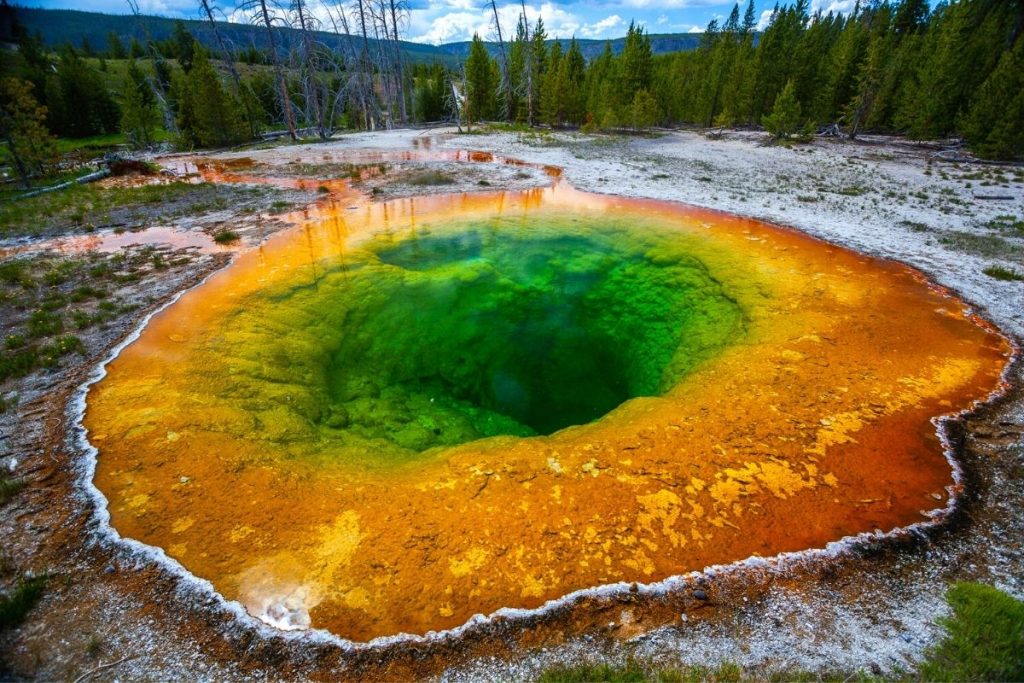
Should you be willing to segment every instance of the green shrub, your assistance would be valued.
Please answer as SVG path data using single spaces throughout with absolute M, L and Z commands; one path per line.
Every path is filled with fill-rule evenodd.
M 456 180 L 449 175 L 439 170 L 433 170 L 429 171 L 425 171 L 409 179 L 408 184 L 416 186 L 441 185 L 453 184 Z
M 221 244 L 225 244 L 237 241 L 241 238 L 238 233 L 230 230 L 223 230 L 216 233 L 213 238 L 216 243 Z
M 46 576 L 35 576 L 20 579 L 13 592 L 9 595 L 0 597 L 0 629 L 14 627 L 20 623 L 42 595 L 46 581 Z

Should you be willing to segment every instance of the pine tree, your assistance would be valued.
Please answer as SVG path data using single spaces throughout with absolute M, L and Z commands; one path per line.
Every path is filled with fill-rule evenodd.
M 653 97 L 645 89 L 637 91 L 631 104 L 630 111 L 630 121 L 633 128 L 637 130 L 648 130 L 658 121 L 658 108 L 657 103 Z
M 498 81 L 494 77 L 496 64 L 492 66 L 493 61 L 489 55 L 483 42 L 478 35 L 474 34 L 468 57 L 465 64 L 466 84 L 466 118 L 468 123 L 491 119 L 495 115 L 496 107 L 496 97 Z
M 446 104 L 446 78 L 443 67 L 438 64 L 427 65 L 414 65 L 410 71 L 413 81 L 413 111 L 415 119 L 420 122 L 440 121 L 447 113 Z
M 152 89 L 146 79 L 145 75 L 135 60 L 130 60 L 122 85 L 121 100 L 121 129 L 133 146 L 139 149 L 148 146 L 153 140 L 152 131 L 159 125 L 159 115 Z
M 133 38 L 130 45 L 129 54 L 131 58 L 138 59 L 144 58 L 146 54 L 145 50 L 140 42 L 135 38 Z
M 48 81 L 46 87 L 46 99 L 49 117 L 48 124 L 51 130 L 62 136 L 71 137 L 85 137 L 99 134 L 116 132 L 119 128 L 120 114 L 117 104 L 99 73 L 85 62 L 69 44 L 60 50 L 56 76 Z
M 721 112 L 713 122 L 718 125 L 728 125 L 736 122 L 749 120 L 750 101 L 753 87 L 753 79 L 755 59 L 755 50 L 753 44 L 754 30 L 756 23 L 753 0 L 750 0 L 745 11 L 743 22 L 740 27 L 736 52 L 725 80 L 721 98 Z
M 561 114 L 563 103 L 559 78 L 562 59 L 562 50 L 560 42 L 555 40 L 546 59 L 546 69 L 543 77 L 541 101 L 541 120 L 545 123 L 551 125 L 559 125 L 561 121 Z
M 113 59 L 121 60 L 127 58 L 127 51 L 118 33 L 114 31 L 110 31 L 107 36 L 108 48 L 108 55 Z
M 776 139 L 788 138 L 799 130 L 801 113 L 800 106 L 796 96 L 794 81 L 790 79 L 776 99 L 771 113 L 763 118 L 763 126 Z
M 585 82 L 586 63 L 578 44 L 575 39 L 572 39 L 568 50 L 560 65 L 559 83 L 562 95 L 562 116 L 563 122 L 575 125 L 582 124 L 585 115 L 586 103 L 583 89 Z
M 241 117 L 242 105 L 223 85 L 206 52 L 198 43 L 194 43 L 192 69 L 186 74 L 182 72 L 175 74 L 173 84 L 177 109 L 177 122 L 181 146 L 219 147 L 234 144 L 249 138 L 249 127 Z
M 819 97 L 819 120 L 830 122 L 837 122 L 854 95 L 857 76 L 866 53 L 868 35 L 857 11 L 847 18 L 838 38 L 830 50 L 826 65 L 829 72 L 829 78 L 823 85 Z
M 872 38 L 869 44 L 866 58 L 858 74 L 855 94 L 849 105 L 847 114 L 848 126 L 848 134 L 851 139 L 855 138 L 869 118 L 875 105 L 875 101 L 883 82 L 887 62 L 891 49 L 890 37 L 884 33 L 880 33 Z
M 512 110 L 509 117 L 511 121 L 522 122 L 527 120 L 529 116 L 527 104 L 527 76 L 526 72 L 527 52 L 530 47 L 527 43 L 527 28 L 524 17 L 520 15 L 516 28 L 515 36 L 509 47 L 508 59 L 509 69 L 509 85 L 512 102 Z
M 649 38 L 643 30 L 631 22 L 628 29 L 623 50 L 620 56 L 621 64 L 621 95 L 624 103 L 630 104 L 637 91 L 649 88 L 652 72 L 652 52 Z
M 6 144 L 5 149 L 17 170 L 24 186 L 29 188 L 33 177 L 45 173 L 56 158 L 55 140 L 45 126 L 46 110 L 33 96 L 31 83 L 18 79 L 9 77 L 0 80 L 0 136 Z
M 615 86 L 611 85 L 617 81 L 616 61 L 613 55 L 610 42 L 606 42 L 602 53 L 596 58 L 592 60 L 586 73 L 584 85 L 585 114 L 584 118 L 589 122 L 588 129 L 598 128 L 602 125 L 607 111 L 615 106 L 610 92 Z
M 973 99 L 968 112 L 963 118 L 960 127 L 972 149 L 982 156 L 1000 159 L 1011 159 L 1024 157 L 1024 32 L 1017 39 L 1013 49 L 1004 53 L 997 67 L 981 86 Z
M 175 23 L 172 35 L 174 48 L 173 51 L 178 60 L 179 65 L 187 74 L 193 67 L 195 39 L 187 29 L 183 21 L 177 20 Z
M 534 120 L 527 122 L 533 125 L 539 117 L 542 110 L 542 85 L 544 76 L 547 70 L 547 48 L 546 44 L 547 36 L 542 18 L 538 17 L 531 39 L 532 72 L 530 80 L 533 89 L 532 96 Z

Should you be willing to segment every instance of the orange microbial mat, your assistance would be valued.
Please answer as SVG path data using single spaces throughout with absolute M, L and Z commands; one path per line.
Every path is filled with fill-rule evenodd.
M 336 195 L 309 210 L 300 226 L 275 235 L 153 317 L 87 394 L 84 424 L 99 456 L 95 484 L 108 500 L 112 524 L 122 535 L 156 546 L 252 614 L 282 628 L 323 628 L 352 641 L 451 628 L 503 607 L 534 608 L 573 591 L 616 582 L 652 582 L 714 564 L 823 546 L 844 536 L 925 521 L 927 511 L 945 507 L 954 481 L 931 418 L 964 409 L 995 391 L 1011 351 L 1005 339 L 966 311 L 963 303 L 904 265 L 868 257 L 762 222 L 678 205 L 581 193 L 563 185 L 528 192 L 437 196 L 371 204 Z

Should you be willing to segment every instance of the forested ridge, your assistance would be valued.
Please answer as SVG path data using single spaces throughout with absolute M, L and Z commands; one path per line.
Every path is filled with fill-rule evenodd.
M 54 136 L 68 139 L 110 134 L 138 148 L 166 139 L 182 148 L 231 146 L 276 129 L 291 137 L 329 137 L 336 129 L 389 127 L 424 121 L 456 120 L 461 124 L 494 121 L 596 130 L 648 129 L 655 125 L 762 126 L 777 138 L 809 135 L 821 128 L 854 137 L 866 131 L 902 134 L 918 140 L 960 137 L 980 156 L 1007 159 L 1024 157 L 1024 0 L 963 0 L 929 5 L 926 0 L 877 0 L 861 3 L 850 14 L 810 13 L 808 0 L 776 6 L 762 32 L 756 32 L 754 4 L 735 5 L 725 22 L 711 21 L 694 50 L 654 55 L 649 35 L 632 24 L 618 53 L 608 41 L 600 54 L 588 60 L 577 41 L 551 41 L 541 20 L 529 25 L 524 11 L 515 27 L 500 27 L 495 1 L 489 4 L 499 40 L 497 52 L 476 35 L 461 65 L 410 63 L 402 49 L 403 4 L 397 0 L 354 0 L 351 6 L 336 6 L 329 28 L 314 19 L 307 0 L 294 0 L 283 8 L 267 0 L 251 0 L 242 7 L 265 34 L 264 44 L 239 50 L 223 37 L 207 0 L 197 0 L 209 19 L 208 48 L 179 20 L 168 38 L 126 39 L 112 31 L 103 46 L 65 44 L 54 51 L 21 26 L 5 3 L 3 20 L 18 49 L 3 50 L 0 68 L 0 125 L 7 161 L 26 185 L 49 170 L 57 157 Z M 333 48 L 317 38 L 327 28 L 350 37 Z

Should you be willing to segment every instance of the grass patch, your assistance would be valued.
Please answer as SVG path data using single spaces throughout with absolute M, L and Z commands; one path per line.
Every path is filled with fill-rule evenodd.
M 1024 219 L 1019 219 L 1012 215 L 999 215 L 987 222 L 986 227 L 993 230 L 1024 236 Z
M 432 186 L 453 184 L 455 180 L 453 177 L 439 170 L 425 171 L 413 176 L 407 181 L 409 185 L 420 186 Z
M 972 233 L 959 231 L 945 233 L 938 241 L 942 244 L 956 250 L 974 254 L 988 258 L 1006 257 L 1021 251 L 1019 247 L 996 235 L 980 235 Z
M 1024 681 L 1024 603 L 992 587 L 980 584 L 960 583 L 950 588 L 946 597 L 953 611 L 952 616 L 939 621 L 946 633 L 944 640 L 929 652 L 925 663 L 920 670 L 920 678 L 929 681 Z
M 986 275 L 998 280 L 1007 281 L 1024 281 L 1024 274 L 1012 269 L 996 265 L 985 267 L 982 272 Z
M 83 151 L 105 151 L 110 148 L 128 144 L 127 136 L 122 133 L 113 133 L 82 138 L 59 138 L 56 145 L 58 153 L 62 154 Z M 153 142 L 164 142 L 171 139 L 171 134 L 161 128 L 153 131 Z
M 237 232 L 230 230 L 223 230 L 216 233 L 213 238 L 216 243 L 221 244 L 226 244 L 235 242 L 239 240 L 240 236 Z
M 903 225 L 913 232 L 930 232 L 931 228 L 926 224 L 921 222 L 906 220 L 901 220 L 899 224 Z
M 623 666 L 613 666 L 606 664 L 588 664 L 572 666 L 559 666 L 548 669 L 541 674 L 539 681 L 543 683 L 588 683 L 592 682 L 613 683 L 688 683 L 692 682 L 733 683 L 748 679 L 738 665 L 733 663 L 725 663 L 713 669 L 706 667 L 697 666 L 680 669 L 665 669 L 644 666 L 635 660 L 630 660 Z
M 43 594 L 47 577 L 43 576 L 28 577 L 20 579 L 14 590 L 8 596 L 0 596 L 0 629 L 10 628 L 16 626 L 22 622 L 27 614 Z
M 270 193 L 261 188 L 226 187 L 210 183 L 171 182 L 130 187 L 101 187 L 94 185 L 76 185 L 57 191 L 25 199 L 0 202 L 0 237 L 28 236 L 66 232 L 68 228 L 90 231 L 100 227 L 118 224 L 122 227 L 148 224 L 176 216 L 197 215 L 215 210 L 222 210 Z M 290 206 L 289 202 L 280 202 L 282 207 Z

